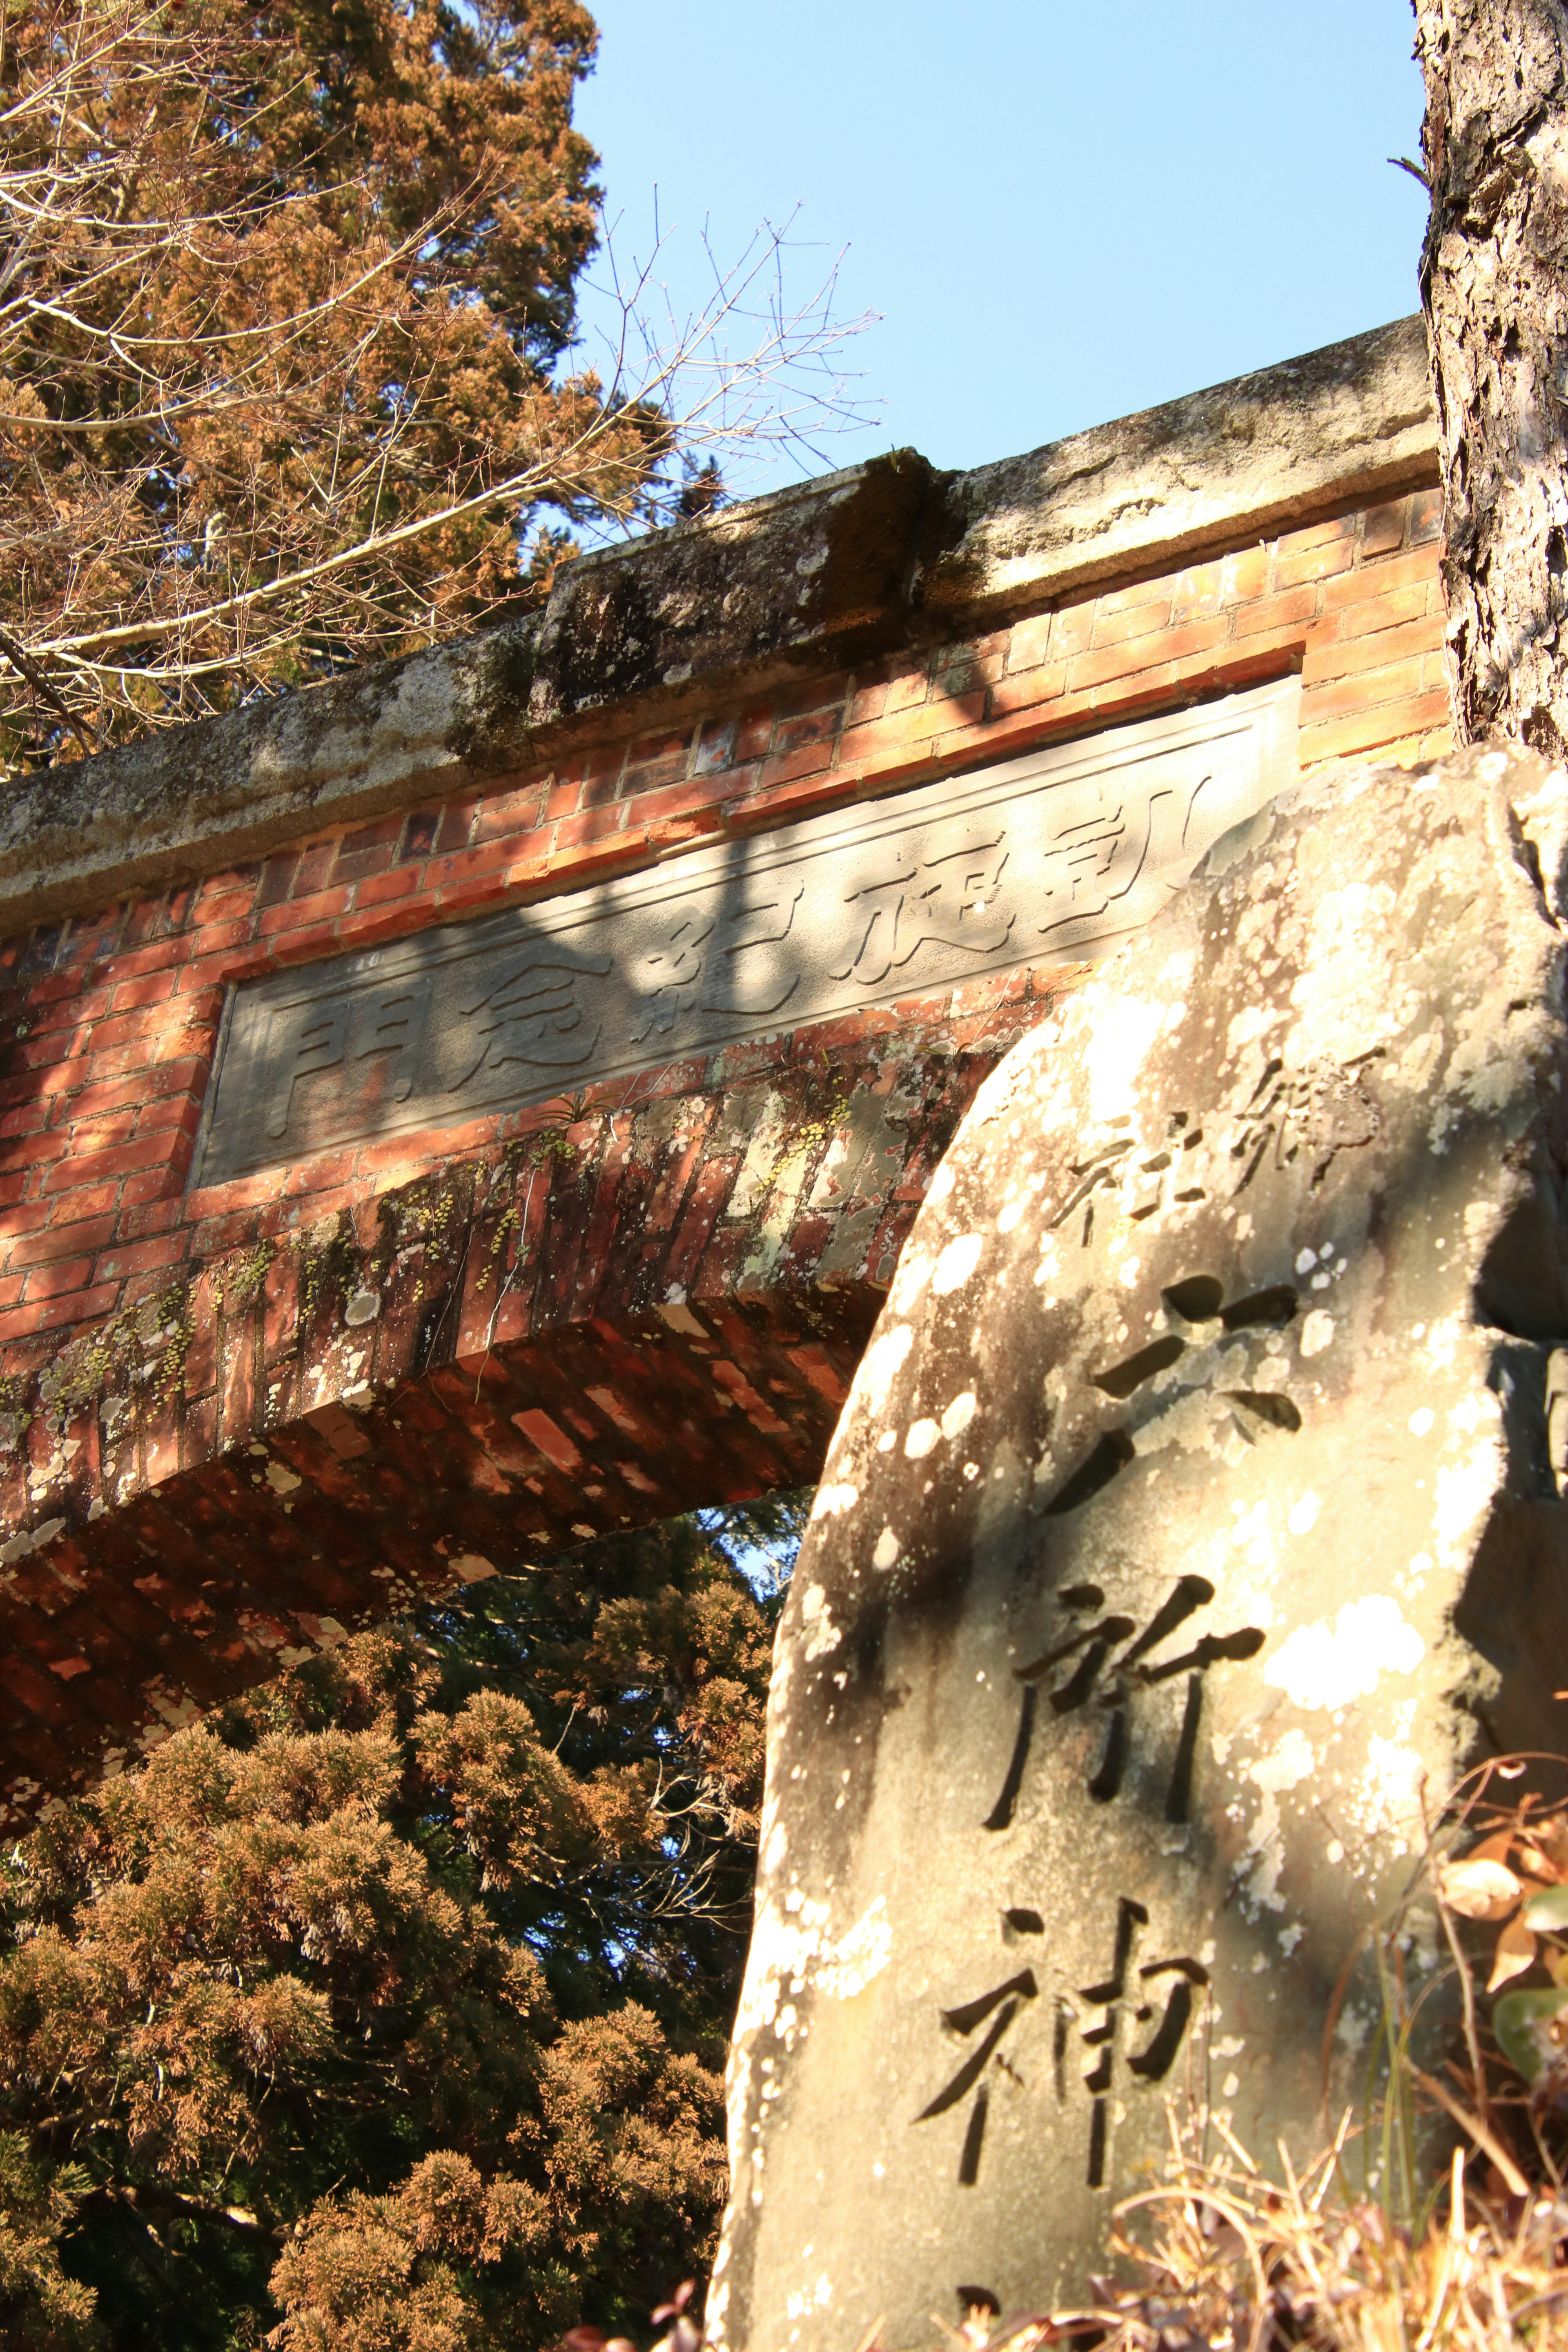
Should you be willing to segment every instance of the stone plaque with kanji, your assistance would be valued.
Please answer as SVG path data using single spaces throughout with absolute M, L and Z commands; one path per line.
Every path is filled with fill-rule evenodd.
M 1010 1055 L 976 1098 L 915 1226 L 828 1457 L 778 1643 L 755 1931 L 731 2069 L 732 2197 L 708 2316 L 718 2343 L 750 2352 L 858 2344 L 879 2318 L 889 2352 L 928 2343 L 973 2306 L 1015 2312 L 1079 2300 L 1108 2261 L 1112 2206 L 1155 2183 L 1175 2122 L 1212 2156 L 1229 2132 L 1267 2166 L 1329 2142 L 1378 2032 L 1376 1982 L 1357 1939 L 1393 1914 L 1458 1771 L 1477 1749 L 1562 1748 L 1568 1650 L 1568 1536 L 1547 1429 L 1552 1348 L 1568 1335 L 1563 1272 L 1563 938 L 1557 925 L 1565 780 L 1531 761 L 1473 753 L 1433 773 L 1369 772 L 1293 792 L 1215 848 L 1188 891 Z M 1404 1954 L 1414 1979 L 1433 1960 L 1432 1921 L 1416 1907 Z
M 510 1111 L 736 1043 L 1015 969 L 1089 958 L 1152 919 L 1215 838 L 1261 805 L 1290 773 L 1299 684 L 1290 680 L 849 809 L 668 860 L 652 870 L 242 983 L 232 995 L 195 1181 L 207 1185 L 366 1138 L 458 1125 L 483 1114 Z

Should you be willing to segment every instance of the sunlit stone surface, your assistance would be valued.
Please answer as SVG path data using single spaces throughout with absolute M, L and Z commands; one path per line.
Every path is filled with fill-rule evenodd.
M 1357 2089 L 1376 2000 L 1364 1965 L 1334 1997 L 1363 1930 L 1391 1912 L 1454 1776 L 1477 1749 L 1562 1744 L 1552 1694 L 1568 1683 L 1564 1528 L 1547 1430 L 1551 1350 L 1568 1335 L 1561 1217 L 1563 940 L 1555 923 L 1565 785 L 1536 762 L 1474 753 L 1432 772 L 1370 772 L 1297 793 L 1219 845 L 1185 896 L 1002 1064 L 959 1133 L 916 1225 L 831 1450 L 778 1648 L 757 1922 L 731 2069 L 732 2202 L 709 2318 L 721 2344 L 855 2347 L 880 2313 L 885 2346 L 921 2345 L 975 2302 L 1011 2311 L 1083 2293 L 1118 2200 L 1148 2185 L 1179 2120 L 1220 2119 L 1262 2158 L 1316 2151 Z

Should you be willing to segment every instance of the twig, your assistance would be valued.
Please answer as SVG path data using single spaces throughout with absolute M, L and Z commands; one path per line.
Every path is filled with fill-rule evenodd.
M 5 630 L 0 627 L 0 654 L 58 714 L 87 756 L 91 756 L 96 747 L 89 742 L 75 717 L 36 661 Z

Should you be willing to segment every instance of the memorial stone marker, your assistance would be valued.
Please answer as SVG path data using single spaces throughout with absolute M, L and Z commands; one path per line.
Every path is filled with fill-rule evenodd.
M 462 1122 L 733 1043 L 1020 967 L 1080 960 L 1148 921 L 1212 843 L 1276 790 L 1289 764 L 1299 683 L 1290 679 L 1188 712 L 1139 723 L 857 808 L 668 860 L 655 870 L 245 983 L 230 999 L 210 1122 L 192 1181 L 210 1184 L 367 1137 Z
M 1562 857 L 1568 783 L 1535 761 L 1494 752 L 1295 789 L 1215 848 L 1192 887 L 999 1066 L 960 1131 L 917 1223 L 830 1452 L 777 1647 L 755 1931 L 731 2067 L 732 2194 L 708 2323 L 734 2352 L 857 2344 L 879 2317 L 890 2352 L 929 2342 L 973 2305 L 1012 2311 L 1079 2297 L 1105 2262 L 1112 2202 L 1148 2185 L 1169 2147 L 1167 2115 L 1223 2122 L 1262 2159 L 1314 2154 L 1331 2134 L 1377 2021 L 1365 1967 L 1333 1998 L 1363 1930 L 1390 1915 L 1455 1775 L 1478 1748 L 1562 1747 L 1568 1665 L 1568 1536 L 1547 1433 L 1552 1347 L 1566 1337 Z

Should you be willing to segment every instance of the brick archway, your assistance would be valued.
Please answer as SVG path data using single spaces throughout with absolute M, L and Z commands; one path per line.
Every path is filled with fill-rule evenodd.
M 17 1830 L 47 1801 L 112 1769 L 223 1698 L 362 1625 L 598 1533 L 814 1480 L 909 1225 L 947 1141 L 983 1076 L 1050 1001 L 1021 981 L 988 1013 L 841 1041 L 807 1030 L 783 1043 L 786 1059 L 704 1091 L 649 1093 L 618 1109 L 561 1108 L 519 1138 L 273 1242 L 232 1251 L 68 1344 L 7 1400 L 16 1450 L 1 1507 L 21 1532 L 0 1549 L 0 1822 Z
M 977 1083 L 1061 983 L 1085 856 L 1121 901 L 1158 845 L 1180 865 L 1209 754 L 1185 777 L 1183 824 L 1152 787 L 1122 810 L 1091 743 L 1113 730 L 1167 730 L 1179 765 L 1244 694 L 1288 719 L 1272 740 L 1281 779 L 1352 756 L 1422 758 L 1447 746 L 1436 458 L 1418 318 L 996 466 L 947 477 L 902 452 L 567 566 L 546 607 L 479 636 L 7 783 L 0 836 L 0 1825 L 10 1828 L 280 1662 L 401 1605 L 606 1528 L 811 1479 L 922 1188 Z M 585 1097 L 554 1116 L 430 1057 L 448 975 L 516 929 L 556 940 L 592 895 L 632 921 L 624 964 L 569 956 L 608 1053 L 531 1059 Z M 711 958 L 755 958 L 696 1031 L 649 1021 L 651 935 L 680 892 Z M 774 898 L 724 896 L 807 823 L 821 829 L 797 937 Z M 289 1097 L 235 1091 L 263 1013 L 332 1003 L 294 1028 Z M 913 889 L 916 962 L 839 932 L 865 892 Z M 1023 767 L 1085 791 L 1003 845 L 993 826 Z M 554 1020 L 489 963 L 457 1011 Z M 352 1116 L 295 1131 L 296 1080 L 333 1068 Z M 755 977 L 788 932 L 801 950 L 798 995 Z M 680 1061 L 651 1073 L 628 1057 L 652 1034 Z

